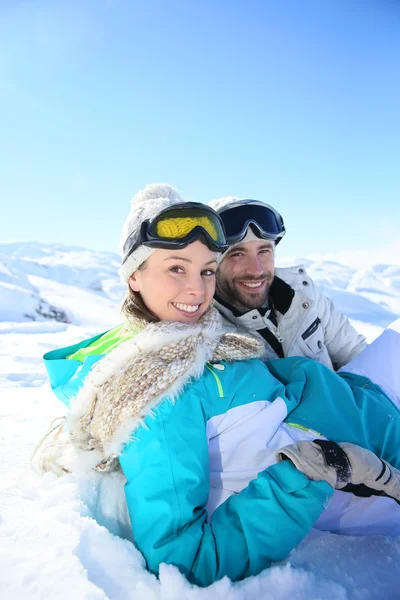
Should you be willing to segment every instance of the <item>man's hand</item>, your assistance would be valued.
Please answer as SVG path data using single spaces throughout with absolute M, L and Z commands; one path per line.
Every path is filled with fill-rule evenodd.
M 311 480 L 326 480 L 333 488 L 351 492 L 358 496 L 385 495 L 400 502 L 400 471 L 396 469 L 381 459 L 372 452 L 361 447 L 350 443 L 337 443 L 319 439 L 312 441 L 300 441 L 278 450 L 276 456 L 278 461 L 289 459 L 303 473 Z

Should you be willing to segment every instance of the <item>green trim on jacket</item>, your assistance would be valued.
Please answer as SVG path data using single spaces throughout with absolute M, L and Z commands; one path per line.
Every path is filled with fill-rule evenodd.
M 106 354 L 124 342 L 132 338 L 138 333 L 140 329 L 132 329 L 123 324 L 112 329 L 73 345 L 51 351 L 44 354 L 43 358 L 48 375 L 51 387 L 58 399 L 68 406 L 72 397 L 76 395 L 96 362 L 100 360 Z
M 134 337 L 141 330 L 138 328 L 129 328 L 124 324 L 122 324 L 102 334 L 87 346 L 80 346 L 78 350 L 68 356 L 67 359 L 72 360 L 77 360 L 83 362 L 87 356 L 100 355 L 104 355 L 110 352 L 122 343 Z

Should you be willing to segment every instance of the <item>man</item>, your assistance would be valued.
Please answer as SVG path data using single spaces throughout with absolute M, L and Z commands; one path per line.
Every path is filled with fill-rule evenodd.
M 332 302 L 321 291 L 307 274 L 303 266 L 275 269 L 275 248 L 285 234 L 283 219 L 275 209 L 265 203 L 253 200 L 241 200 L 230 197 L 209 202 L 211 206 L 218 212 L 223 220 L 230 247 L 223 256 L 217 272 L 216 306 L 225 318 L 226 327 L 248 332 L 264 340 L 266 360 L 297 355 L 311 358 L 336 370 L 345 365 L 366 346 L 365 338 L 355 330 L 344 315 L 337 311 Z

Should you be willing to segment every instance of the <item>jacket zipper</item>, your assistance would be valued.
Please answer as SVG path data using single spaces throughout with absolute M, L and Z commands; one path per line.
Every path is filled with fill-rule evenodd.
M 217 386 L 220 399 L 224 397 L 224 395 L 223 389 L 221 381 L 218 376 L 214 369 L 213 369 L 211 364 L 207 362 L 206 364 L 206 368 L 212 373 L 216 381 Z
M 268 319 L 265 320 L 269 322 L 267 324 L 264 320 L 265 326 L 265 327 L 269 329 L 274 336 L 278 341 L 281 344 L 284 340 L 279 330 L 281 323 L 276 326 L 273 324 L 271 320 L 267 318 Z

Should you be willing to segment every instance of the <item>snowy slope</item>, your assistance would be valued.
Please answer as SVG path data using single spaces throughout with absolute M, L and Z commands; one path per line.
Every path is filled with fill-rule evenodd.
M 0 321 L 54 320 L 81 325 L 94 325 L 107 322 L 108 327 L 119 319 L 118 308 L 125 290 L 118 277 L 119 257 L 115 254 L 92 251 L 84 248 L 70 247 L 58 244 L 46 245 L 31 243 L 0 244 Z M 400 314 L 400 267 L 393 265 L 373 265 L 359 270 L 331 261 L 314 261 L 307 259 L 282 259 L 278 258 L 278 267 L 302 262 L 307 268 L 311 276 L 334 301 L 337 307 L 350 318 L 363 324 L 384 327 Z
M 123 294 L 123 287 L 117 274 L 119 265 L 118 255 L 56 244 L 47 246 L 36 243 L 14 243 L 12 244 L 0 244 L 0 321 L 11 321 L 20 322 L 30 320 L 35 321 L 49 319 L 81 325 L 88 324 L 105 323 L 109 326 L 119 320 L 118 307 Z
M 36 444 L 47 429 L 50 422 L 64 412 L 62 406 L 53 396 L 47 384 L 41 358 L 43 353 L 58 346 L 68 345 L 93 332 L 88 328 L 52 322 L 30 323 L 0 324 L 0 573 L 0 599 L 5 600 L 69 600 L 74 597 L 83 600 L 185 600 L 257 600 L 261 599 L 280 600 L 376 600 L 399 599 L 400 541 L 380 536 L 360 537 L 346 537 L 314 531 L 284 561 L 256 577 L 233 585 L 225 579 L 204 590 L 192 588 L 174 568 L 163 566 L 160 581 L 144 570 L 142 558 L 131 543 L 114 536 L 93 518 L 105 522 L 104 515 L 99 519 L 96 503 L 98 482 L 94 479 L 83 487 L 68 477 L 58 479 L 50 474 L 39 478 L 30 467 L 30 458 Z
M 235 585 L 224 579 L 204 591 L 190 587 L 175 568 L 162 566 L 160 581 L 145 571 L 142 558 L 132 544 L 113 535 L 100 524 L 111 520 L 96 509 L 99 482 L 96 478 L 84 484 L 74 481 L 69 477 L 58 479 L 51 474 L 39 478 L 30 467 L 30 458 L 34 448 L 52 420 L 63 413 L 63 407 L 53 396 L 48 386 L 41 356 L 48 350 L 73 343 L 119 322 L 118 307 L 123 291 L 117 276 L 118 259 L 114 255 L 67 247 L 13 244 L 0 246 L 0 525 L 0 600 L 66 600 L 73 597 L 82 600 L 128 599 L 163 600 L 265 599 L 270 600 L 357 600 L 400 599 L 400 541 L 379 536 L 347 537 L 313 531 L 283 562 L 257 576 Z M 398 267 L 372 266 L 357 270 L 335 263 L 308 261 L 307 266 L 311 275 L 323 285 L 326 292 L 337 297 L 343 311 L 352 317 L 356 326 L 372 340 L 393 317 L 400 314 L 400 288 Z M 67 323 L 35 313 L 28 317 L 24 317 L 25 305 L 18 306 L 27 295 L 31 294 L 31 308 L 38 299 L 65 312 L 71 322 Z M 12 285 L 8 303 L 4 291 Z

